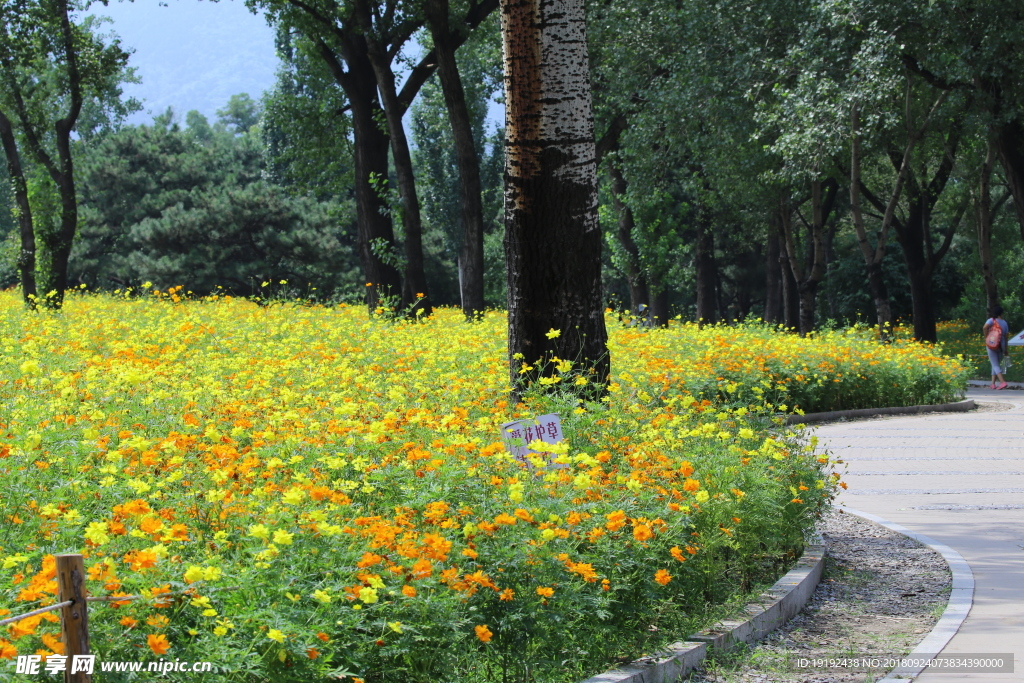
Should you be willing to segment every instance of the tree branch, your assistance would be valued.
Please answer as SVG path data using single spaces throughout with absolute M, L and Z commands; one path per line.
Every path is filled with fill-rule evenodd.
M 398 95 L 398 103 L 404 116 L 419 90 L 434 72 L 437 67 L 436 53 L 432 49 L 411 71 Z M 499 0 L 485 0 L 472 6 L 461 23 L 470 30 L 474 29 L 479 26 L 488 15 L 498 7 Z M 468 32 L 463 33 L 458 25 L 452 29 L 454 49 L 458 49 L 468 39 Z

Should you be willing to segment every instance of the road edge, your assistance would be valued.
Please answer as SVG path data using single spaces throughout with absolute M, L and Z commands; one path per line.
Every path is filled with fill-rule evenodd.
M 927 655 L 938 655 L 958 631 L 969 614 L 973 601 L 975 583 L 972 570 L 967 562 L 957 551 L 929 537 L 878 516 L 843 505 L 837 505 L 836 509 L 863 519 L 910 538 L 940 554 L 949 566 L 952 577 L 951 593 L 946 608 L 933 628 L 906 657 L 912 659 Z M 897 667 L 878 683 L 911 683 L 926 667 L 917 666 L 913 667 Z

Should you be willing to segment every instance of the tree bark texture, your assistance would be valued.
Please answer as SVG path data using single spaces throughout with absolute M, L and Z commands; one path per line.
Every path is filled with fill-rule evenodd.
M 391 58 L 386 45 L 376 36 L 368 0 L 356 0 L 355 5 L 356 13 L 367 48 L 367 55 L 375 75 L 385 114 L 401 203 L 401 219 L 404 230 L 405 270 L 402 288 L 401 309 L 411 315 L 430 315 L 432 308 L 425 274 L 422 241 L 422 220 L 408 139 L 402 121 L 405 109 L 400 105 Z
M 1018 117 L 1000 126 L 996 139 L 996 148 L 1006 181 L 1011 193 L 1016 211 L 1022 239 L 1024 239 L 1024 121 Z
M 583 0 L 501 0 L 506 109 L 505 240 L 508 286 L 510 376 L 517 393 L 538 376 L 556 372 L 549 361 L 556 357 L 574 362 L 600 388 L 605 387 L 610 369 L 601 280 L 601 234 L 597 211 L 596 156 Z
M 628 187 L 620 168 L 614 163 L 610 163 L 609 168 L 613 206 L 618 217 L 616 238 L 626 255 L 622 266 L 630 293 L 630 313 L 637 314 L 641 309 L 641 305 L 645 308 L 650 305 L 648 284 L 647 279 L 641 267 L 639 249 L 633 237 L 635 222 L 632 211 L 624 200 Z
M 780 254 L 779 236 L 777 230 L 769 230 L 766 243 L 765 255 L 765 302 L 763 318 L 768 323 L 776 324 L 783 321 L 783 303 L 781 269 L 779 264 Z
M 459 259 L 461 300 L 464 313 L 469 320 L 477 319 L 484 311 L 484 255 L 483 244 L 484 226 L 479 159 L 473 135 L 471 120 L 456 60 L 456 46 L 449 27 L 449 0 L 428 0 L 425 5 L 428 23 L 437 57 L 439 77 L 453 135 L 460 181 L 460 204 L 463 229 L 463 236 Z
M 7 162 L 8 173 L 13 187 L 18 214 L 20 238 L 20 248 L 17 260 L 17 266 L 20 276 L 23 299 L 29 308 L 35 309 L 37 293 L 35 275 L 35 236 L 31 208 L 29 202 L 27 184 L 11 123 L 8 117 L 0 110 L 0 137 Z
M 342 52 L 347 70 L 324 41 L 318 43 L 319 51 L 349 101 L 353 125 L 354 177 L 358 232 L 357 236 L 360 259 L 366 284 L 365 302 L 372 315 L 385 302 L 396 301 L 402 290 L 400 273 L 387 255 L 395 254 L 395 238 L 386 200 L 375 184 L 387 179 L 389 137 L 378 127 L 377 120 L 381 113 L 375 75 L 366 52 L 366 45 L 361 36 L 349 36 Z

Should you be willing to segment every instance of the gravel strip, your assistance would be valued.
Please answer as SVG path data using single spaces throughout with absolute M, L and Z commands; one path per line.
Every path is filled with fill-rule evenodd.
M 818 525 L 828 553 L 823 579 L 805 609 L 785 626 L 747 650 L 706 662 L 705 667 L 690 675 L 689 681 L 712 683 L 869 683 L 883 677 L 888 670 L 871 671 L 833 668 L 801 668 L 796 665 L 799 659 L 858 657 L 882 657 L 906 654 L 927 635 L 946 606 L 951 586 L 949 569 L 940 555 L 906 537 L 850 515 L 832 511 Z

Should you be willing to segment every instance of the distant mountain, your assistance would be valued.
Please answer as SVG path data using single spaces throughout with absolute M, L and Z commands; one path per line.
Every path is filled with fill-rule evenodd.
M 196 109 L 214 121 L 216 109 L 223 107 L 231 95 L 244 92 L 257 99 L 272 86 L 279 62 L 274 49 L 274 33 L 262 16 L 254 15 L 238 0 L 215 2 L 196 0 L 139 0 L 135 2 L 112 2 L 105 7 L 96 2 L 88 12 L 114 20 L 101 30 L 118 34 L 124 46 L 135 50 L 130 62 L 142 80 L 142 84 L 125 86 L 125 94 L 140 99 L 145 109 L 131 118 L 130 123 L 149 123 L 154 115 L 173 107 L 182 122 L 186 111 Z

